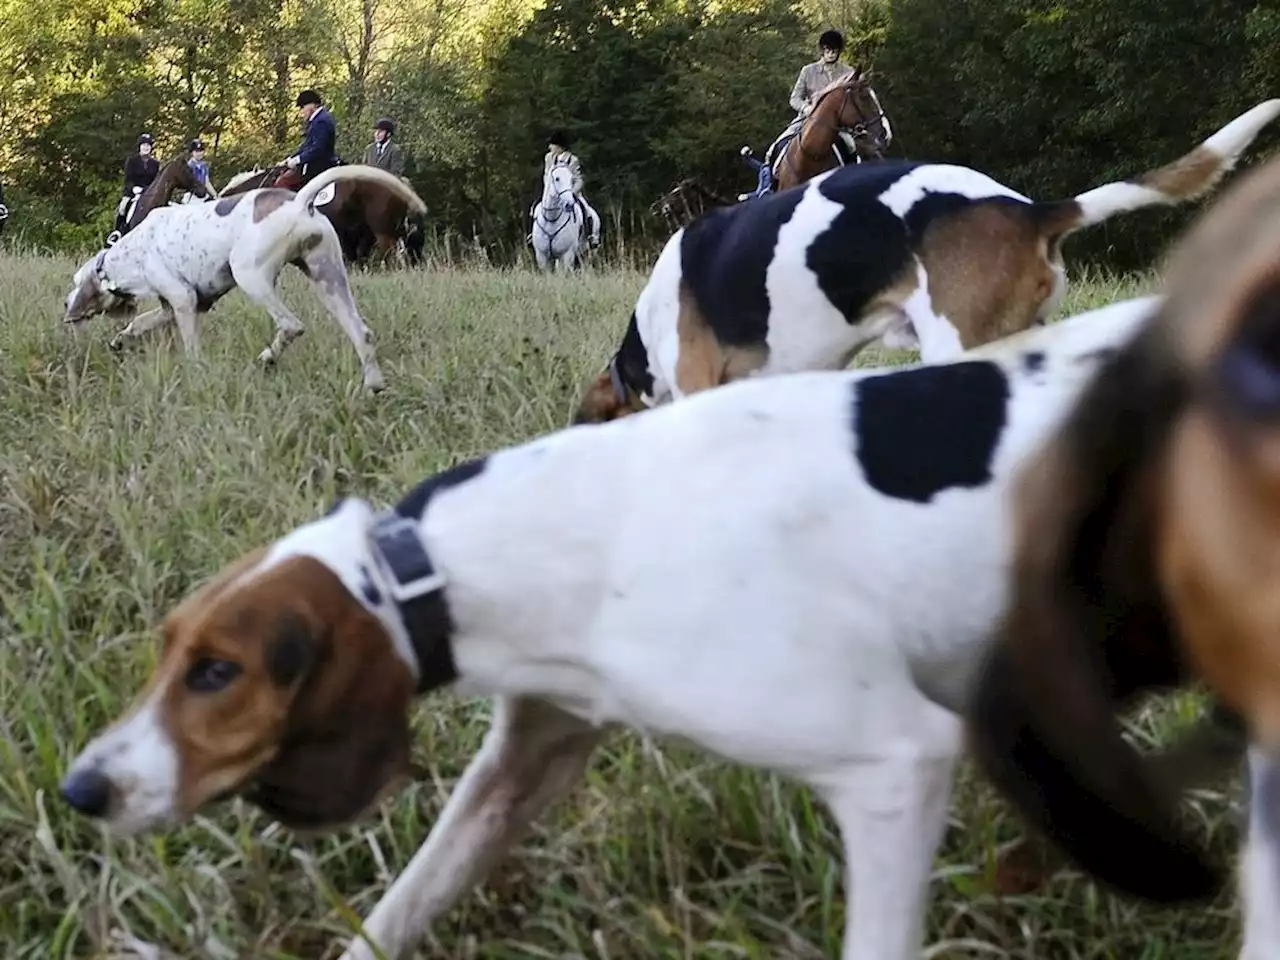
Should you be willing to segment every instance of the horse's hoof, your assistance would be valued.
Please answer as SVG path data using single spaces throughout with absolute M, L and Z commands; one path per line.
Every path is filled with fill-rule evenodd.
M 111 339 L 108 343 L 108 349 L 116 353 L 120 353 L 123 349 L 123 342 L 117 337 Z
M 257 358 L 259 362 L 266 367 L 273 367 L 276 362 L 276 358 L 270 347 L 262 351 Z

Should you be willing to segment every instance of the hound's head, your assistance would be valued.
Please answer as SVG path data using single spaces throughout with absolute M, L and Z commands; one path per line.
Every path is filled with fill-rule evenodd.
M 1016 501 L 1017 536 L 1011 606 L 971 706 L 975 745 L 984 768 L 1032 820 L 1094 875 L 1126 892 L 1163 901 L 1208 897 L 1225 878 L 1185 830 L 1172 797 L 1121 734 L 1117 714 L 1134 694 L 1200 678 L 1244 720 L 1256 752 L 1280 769 L 1280 160 L 1242 177 L 1181 242 L 1168 266 L 1165 302 L 1149 324 L 1097 377 L 1065 424 L 1023 473 Z
M 85 321 L 99 314 L 104 314 L 116 320 L 126 319 L 133 314 L 136 304 L 135 297 L 120 289 L 108 276 L 103 265 L 107 251 L 101 250 L 82 265 L 73 276 L 72 288 L 66 298 L 63 322 L 72 324 Z
M 620 374 L 616 356 L 604 370 L 591 381 L 580 400 L 572 421 L 573 425 L 606 422 L 646 410 L 647 406 L 639 394 L 625 383 Z
M 154 674 L 127 713 L 91 742 L 74 761 L 62 784 L 63 797 L 75 808 L 126 834 L 178 824 L 211 801 L 238 793 L 292 829 L 328 829 L 355 820 L 408 772 L 410 744 L 407 711 L 416 688 L 413 668 L 401 653 L 403 624 L 390 604 L 387 580 L 371 556 L 367 539 L 373 516 L 367 504 L 348 499 L 327 517 L 306 525 L 269 547 L 242 557 L 180 603 L 163 621 L 163 645 Z

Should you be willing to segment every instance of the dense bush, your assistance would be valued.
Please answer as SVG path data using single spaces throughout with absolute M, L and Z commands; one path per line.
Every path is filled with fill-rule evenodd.
M 851 57 L 870 68 L 897 135 L 895 155 L 972 164 L 1035 198 L 1067 196 L 1170 160 L 1252 104 L 1280 92 L 1280 0 L 1166 0 L 1158 14 L 1143 0 L 989 0 L 842 0 L 835 9 L 799 0 L 430 0 L 215 0 L 197 5 L 188 0 L 66 0 L 7 19 L 12 0 L 0 0 L 0 56 L 18 67 L 0 78 L 0 173 L 13 201 L 10 233 L 50 247 L 93 243 L 109 222 L 124 160 L 141 128 L 155 132 L 166 155 L 196 132 L 212 141 L 215 183 L 244 168 L 281 160 L 300 137 L 291 99 L 304 84 L 321 88 L 337 116 L 343 157 L 358 158 L 376 116 L 392 114 L 409 154 L 408 174 L 428 203 L 434 229 L 480 239 L 501 256 L 520 242 L 539 183 L 546 134 L 557 126 L 571 130 L 585 169 L 588 197 L 631 240 L 663 238 L 646 209 L 678 179 L 692 175 L 723 195 L 747 188 L 754 178 L 736 154 L 744 142 L 761 151 L 791 117 L 786 98 L 798 68 L 813 56 L 815 35 L 834 21 L 849 36 Z M 1071 241 L 1070 252 L 1119 267 L 1146 266 L 1192 209 L 1128 215 Z M 1280 142 L 1269 130 L 1248 157 L 1253 163 Z

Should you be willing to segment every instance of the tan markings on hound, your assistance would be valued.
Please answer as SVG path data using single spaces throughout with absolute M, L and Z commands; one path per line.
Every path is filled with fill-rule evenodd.
M 1280 245 L 1280 170 L 1269 163 L 1248 174 L 1209 211 L 1190 236 L 1173 251 L 1163 272 L 1179 281 L 1179 311 L 1170 331 L 1180 355 L 1190 364 L 1203 364 L 1219 352 L 1235 330 L 1235 322 L 1243 313 L 1245 298 L 1252 296 L 1258 281 L 1272 271 Z
M 768 357 L 768 345 L 728 346 L 720 342 L 701 312 L 694 296 L 685 283 L 681 282 L 679 289 L 679 314 L 677 320 L 677 330 L 680 347 L 675 374 L 677 388 L 686 395 L 718 386 L 726 382 L 744 377 L 763 366 Z
M 1223 174 L 1222 156 L 1204 145 L 1199 145 L 1187 154 L 1163 167 L 1146 172 L 1135 179 L 1137 183 L 1173 197 L 1195 197 L 1209 190 Z
M 928 290 L 935 312 L 955 324 L 965 350 L 1026 329 L 1028 317 L 1043 316 L 1046 304 L 1058 288 L 1058 275 L 1048 261 L 1047 243 L 1023 208 L 985 205 L 965 208 L 931 224 L 921 242 L 920 255 L 928 277 Z
M 1160 567 L 1191 658 L 1204 678 L 1228 704 L 1248 717 L 1255 738 L 1270 746 L 1280 746 L 1280 590 L 1280 479 L 1273 463 L 1255 473 L 1240 451 L 1230 450 L 1218 424 L 1201 412 L 1194 412 L 1178 428 L 1165 473 L 1168 495 L 1161 534 Z M 1274 458 L 1278 439 L 1273 436 L 1265 439 Z
M 606 422 L 644 409 L 643 405 L 633 398 L 633 391 L 626 389 L 627 397 L 626 401 L 619 397 L 613 385 L 613 378 L 607 368 L 590 382 L 581 399 L 573 422 L 577 424 L 591 422 Z

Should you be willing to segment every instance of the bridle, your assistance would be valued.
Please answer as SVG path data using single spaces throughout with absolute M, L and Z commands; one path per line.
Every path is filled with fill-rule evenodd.
M 555 219 L 548 222 L 558 223 L 554 230 L 548 230 L 545 224 L 548 220 L 545 215 L 546 209 L 547 191 L 544 186 L 543 203 L 540 217 L 535 218 L 535 227 L 539 228 L 549 239 L 553 239 L 570 223 L 576 221 L 575 205 L 572 200 L 572 187 L 555 190 L 553 195 L 560 210 L 568 212 L 568 216 L 562 218 L 562 213 L 557 213 Z M 565 193 L 570 193 L 571 199 L 569 203 L 564 203 L 562 198 Z M 550 178 L 554 175 L 555 166 L 548 174 L 548 186 L 553 182 Z
M 886 118 L 885 112 L 881 109 L 873 116 L 868 116 L 853 97 L 855 87 L 850 83 L 843 83 L 837 88 L 830 88 L 820 95 L 809 115 L 796 135 L 799 149 L 805 158 L 813 162 L 820 162 L 826 158 L 825 154 L 814 155 L 805 146 L 804 137 L 811 123 L 820 129 L 827 129 L 838 135 L 843 128 L 838 123 L 828 124 L 816 115 L 819 107 L 825 99 L 839 89 L 842 93 L 842 101 L 836 113 L 837 118 L 844 113 L 846 105 L 851 103 L 858 116 L 858 122 L 849 130 L 856 140 L 870 135 L 869 126 Z M 789 159 L 788 164 L 793 174 L 797 172 Z

